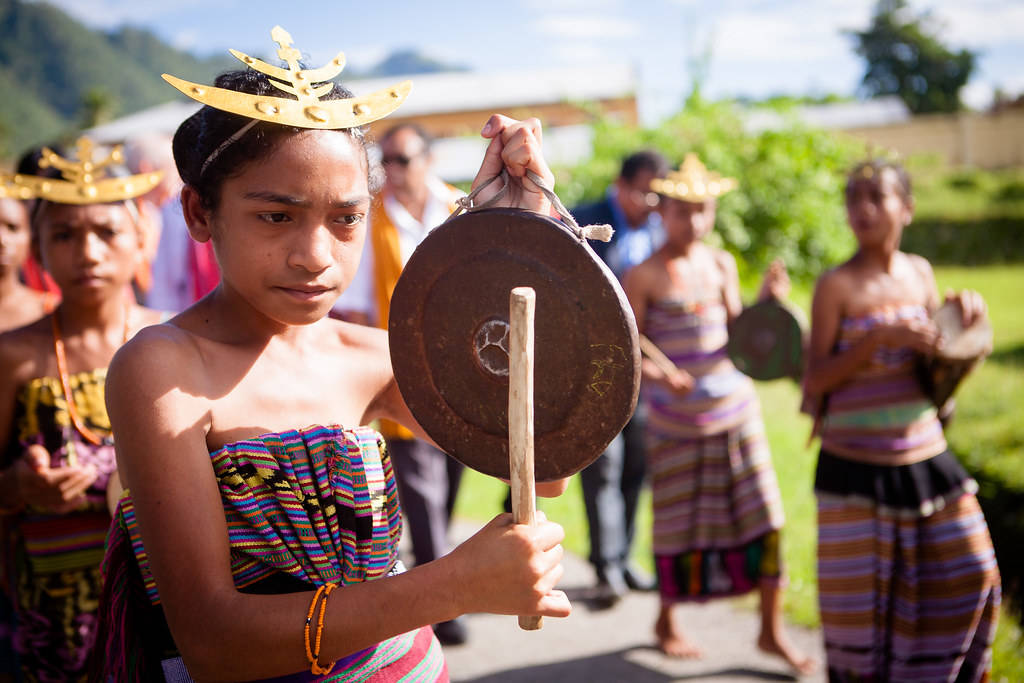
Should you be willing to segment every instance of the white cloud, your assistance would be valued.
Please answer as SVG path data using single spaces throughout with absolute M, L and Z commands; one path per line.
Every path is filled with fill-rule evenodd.
M 603 39 L 618 38 L 632 38 L 640 35 L 640 28 L 635 22 L 614 17 L 576 14 L 559 14 L 540 17 L 534 24 L 539 32 L 561 38 Z
M 931 7 L 942 28 L 941 34 L 943 38 L 953 43 L 955 47 L 968 46 L 974 48 L 1015 41 L 1024 41 L 1024 4 L 1018 1 L 1000 0 L 965 2 L 959 1 L 941 0 L 937 2 L 922 5 L 923 8 Z

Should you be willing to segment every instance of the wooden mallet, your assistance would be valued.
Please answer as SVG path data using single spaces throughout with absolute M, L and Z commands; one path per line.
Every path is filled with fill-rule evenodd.
M 527 287 L 517 287 L 511 290 L 510 298 L 509 381 L 509 406 L 508 410 L 510 477 L 513 521 L 518 524 L 535 525 L 534 432 L 534 326 L 536 297 L 534 289 Z M 542 628 L 542 618 L 538 616 L 519 616 L 519 627 L 525 630 L 536 630 Z

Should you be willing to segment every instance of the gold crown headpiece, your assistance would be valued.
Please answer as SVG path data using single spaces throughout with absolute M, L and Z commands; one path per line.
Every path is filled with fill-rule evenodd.
M 110 165 L 123 163 L 122 145 L 115 145 L 105 159 L 96 159 L 96 145 L 90 138 L 82 137 L 76 142 L 77 160 L 65 158 L 48 148 L 43 147 L 38 164 L 40 168 L 54 168 L 61 173 L 62 179 L 58 178 L 24 174 L 14 174 L 4 190 L 5 195 L 21 199 L 38 198 L 57 203 L 70 204 L 94 204 L 129 200 L 147 193 L 161 181 L 164 172 L 154 172 L 120 177 L 107 175 L 107 170 Z
M 689 153 L 685 158 L 679 170 L 668 173 L 665 178 L 651 180 L 650 189 L 658 194 L 688 202 L 701 202 L 718 197 L 739 186 L 735 179 L 723 177 L 716 172 L 709 171 L 695 154 Z
M 277 55 L 289 66 L 286 70 L 232 49 L 231 54 L 248 66 L 270 77 L 270 83 L 283 92 L 293 96 L 297 99 L 259 95 L 192 83 L 164 73 L 164 79 L 188 97 L 214 108 L 258 120 L 304 128 L 333 129 L 358 127 L 391 114 L 404 100 L 411 90 L 411 81 L 405 81 L 394 86 L 365 96 L 336 100 L 321 100 L 334 86 L 330 81 L 342 71 L 345 65 L 344 53 L 340 53 L 325 66 L 314 69 L 303 69 L 299 63 L 301 52 L 292 46 L 293 40 L 289 33 L 278 25 L 271 30 L 271 39 L 279 45 Z
M 876 168 L 880 165 L 891 164 L 900 164 L 902 160 L 901 156 L 897 150 L 876 145 L 870 142 L 866 144 L 865 157 L 854 165 L 850 173 L 856 173 L 858 178 L 870 179 L 876 174 Z

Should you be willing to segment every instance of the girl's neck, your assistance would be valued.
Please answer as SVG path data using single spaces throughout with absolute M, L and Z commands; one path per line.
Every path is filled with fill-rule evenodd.
M 124 332 L 132 306 L 128 293 L 120 296 L 111 297 L 95 303 L 91 302 L 85 303 L 66 299 L 59 304 L 54 313 L 57 318 L 63 337 L 69 337 L 88 331 L 95 331 L 101 334 L 116 333 L 121 336 Z
M 0 273 L 0 300 L 6 301 L 13 297 L 23 293 L 23 289 L 28 289 L 19 281 L 16 269 L 12 268 L 5 268 Z
M 692 240 L 684 244 L 674 243 L 670 241 L 666 242 L 662 248 L 665 257 L 669 260 L 677 258 L 688 258 L 694 254 L 698 248 L 699 240 Z
M 870 267 L 886 273 L 892 273 L 895 266 L 898 249 L 888 248 L 859 248 L 854 257 L 854 260 L 862 265 Z
M 310 325 L 294 325 L 283 323 L 268 317 L 222 282 L 203 300 L 203 305 L 213 310 L 203 313 L 204 318 L 217 321 L 218 330 L 213 331 L 215 337 L 232 344 L 265 346 L 276 339 L 288 343 L 297 343 Z

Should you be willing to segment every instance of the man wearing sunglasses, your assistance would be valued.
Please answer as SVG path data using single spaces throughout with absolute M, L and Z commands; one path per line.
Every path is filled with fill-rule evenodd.
M 335 314 L 350 321 L 376 325 L 386 330 L 392 293 L 405 264 L 429 231 L 444 222 L 455 208 L 461 192 L 437 178 L 431 171 L 431 135 L 414 123 L 403 123 L 387 130 L 378 143 L 385 175 L 385 185 L 373 202 L 368 216 L 367 235 L 361 261 L 353 281 L 335 305 Z M 402 510 L 407 513 L 407 531 L 411 540 L 414 559 L 417 565 L 432 561 L 450 551 L 447 534 L 452 509 L 464 466 L 433 446 L 414 437 L 412 433 L 396 423 L 382 421 L 380 432 L 385 436 L 398 483 Z M 467 635 L 461 619 L 435 625 L 435 633 L 443 644 L 465 643 Z
M 646 410 L 641 400 L 632 419 L 597 460 L 580 473 L 589 528 L 590 546 L 589 559 L 595 569 L 598 580 L 593 601 L 598 608 L 608 608 L 617 603 L 629 590 L 651 590 L 655 587 L 652 579 L 640 573 L 628 560 L 634 534 L 636 508 L 645 473 L 643 434 Z M 611 243 L 590 242 L 620 281 L 627 270 L 647 259 L 663 243 L 664 237 L 657 208 L 658 196 L 650 190 L 651 179 L 664 177 L 668 170 L 667 161 L 656 151 L 641 150 L 623 159 L 620 174 L 600 201 L 575 208 L 572 213 L 580 225 L 610 223 L 615 230 Z

